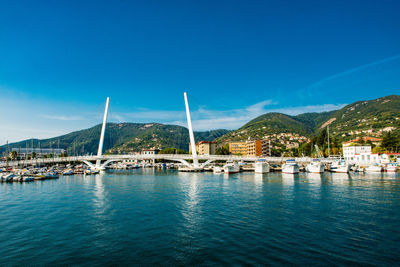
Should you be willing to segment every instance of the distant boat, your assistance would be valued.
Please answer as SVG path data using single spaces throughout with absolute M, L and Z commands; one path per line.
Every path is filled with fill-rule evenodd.
M 384 169 L 380 166 L 376 164 L 375 165 L 371 165 L 366 168 L 365 167 L 365 172 L 382 172 L 383 170 Z
M 285 164 L 282 165 L 282 173 L 294 174 L 299 173 L 300 167 L 299 169 L 299 165 L 294 161 L 296 160 L 287 160 Z
M 73 171 L 70 169 L 68 169 L 62 172 L 64 173 L 61 174 L 66 175 L 73 175 Z
M 16 177 L 16 175 L 11 173 L 12 174 L 9 174 L 3 177 L 3 181 L 8 182 L 12 182 L 14 177 Z
M 213 169 L 213 173 L 222 173 L 223 172 L 223 168 L 219 167 L 220 166 L 215 166 Z
M 27 177 L 23 177 L 22 180 L 24 182 L 29 182 L 34 181 L 35 178 L 31 176 L 25 176 Z
M 340 159 L 333 162 L 332 163 L 330 169 L 331 172 L 344 173 L 349 173 L 351 167 L 352 166 L 345 161 L 345 160 Z
M 315 159 L 307 165 L 305 169 L 307 173 L 323 173 L 325 170 L 325 165 L 320 161 L 316 159 Z
M 398 164 L 394 162 L 390 163 L 387 163 L 386 167 L 386 171 L 389 172 L 396 172 L 398 167 Z
M 228 163 L 225 165 L 224 166 L 224 173 L 228 174 L 239 173 L 240 169 L 240 168 L 237 162 L 232 162 L 234 163 Z
M 269 162 L 257 161 L 255 164 L 255 170 L 254 168 L 255 173 L 268 173 L 270 171 L 270 167 L 268 163 Z
M 97 174 L 100 172 L 98 170 L 94 170 L 88 169 L 86 170 L 85 171 L 86 176 L 87 175 L 92 175 Z
M 357 166 L 353 166 L 352 169 L 354 172 L 365 172 L 365 169 L 362 167 L 358 165 Z

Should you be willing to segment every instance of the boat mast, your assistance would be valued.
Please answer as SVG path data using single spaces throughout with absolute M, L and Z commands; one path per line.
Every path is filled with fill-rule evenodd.
M 329 124 L 327 127 L 328 142 L 328 156 L 330 159 L 330 146 L 329 131 Z
M 187 93 L 185 92 L 184 91 L 184 96 L 186 111 L 188 125 L 190 141 L 191 148 L 192 152 L 193 160 L 194 167 L 196 168 L 199 166 L 198 163 L 197 153 L 196 149 L 194 136 L 192 126 L 191 119 L 187 97 Z
M 9 150 L 9 146 L 8 141 L 7 139 L 6 153 L 6 167 L 8 170 L 8 162 Z

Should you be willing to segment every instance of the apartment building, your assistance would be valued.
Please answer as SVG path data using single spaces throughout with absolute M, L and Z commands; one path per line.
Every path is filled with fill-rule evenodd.
M 262 140 L 249 140 L 247 141 L 246 142 L 246 152 L 247 156 L 261 156 L 262 154 Z
M 229 145 L 229 150 L 230 154 L 234 154 L 247 155 L 247 146 L 246 142 L 230 142 Z

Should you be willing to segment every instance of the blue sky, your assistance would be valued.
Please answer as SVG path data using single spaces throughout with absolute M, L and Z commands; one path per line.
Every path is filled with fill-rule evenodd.
M 118 122 L 159 122 L 185 125 L 183 92 L 187 90 L 195 130 L 222 128 L 235 129 L 255 117 L 271 110 L 290 114 L 337 109 L 345 104 L 360 100 L 371 99 L 400 92 L 400 34 L 399 1 L 156 1 L 12 1 L 2 0 L 0 6 L 0 144 L 32 137 L 45 138 L 100 124 L 106 96 L 111 98 L 110 120 Z

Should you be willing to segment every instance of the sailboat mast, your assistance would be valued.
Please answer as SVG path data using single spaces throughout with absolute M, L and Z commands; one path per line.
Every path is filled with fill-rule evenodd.
M 6 168 L 8 168 L 8 162 L 9 150 L 9 146 L 8 141 L 7 139 L 6 153 Z
M 329 131 L 329 124 L 327 127 L 328 142 L 328 156 L 330 159 L 330 146 Z

